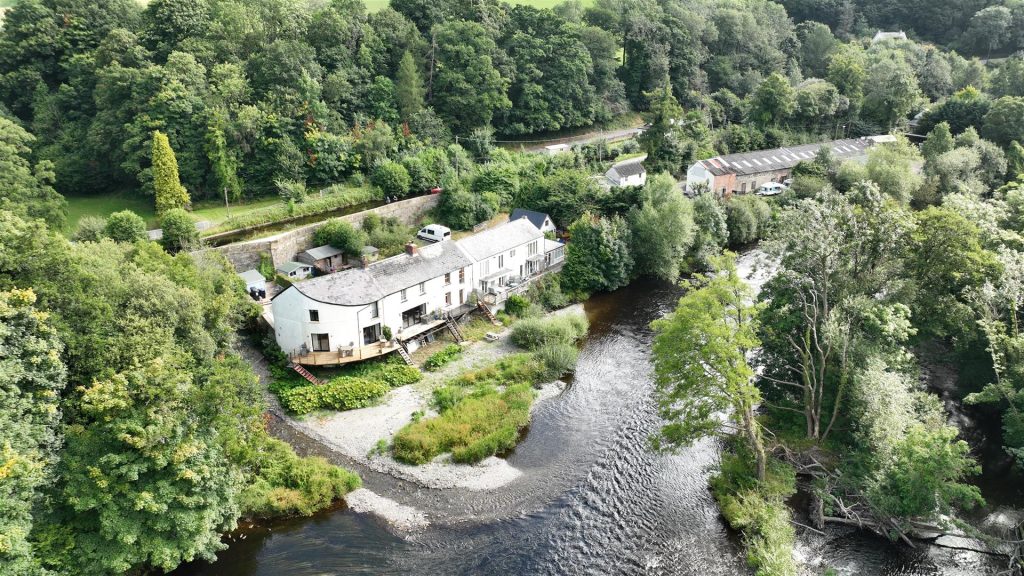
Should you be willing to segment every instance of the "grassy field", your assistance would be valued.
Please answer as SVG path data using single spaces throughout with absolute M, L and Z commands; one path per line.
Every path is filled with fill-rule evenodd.
M 135 212 L 146 219 L 148 226 L 155 227 L 157 223 L 152 199 L 131 193 L 115 193 L 110 195 L 73 197 L 67 197 L 68 207 L 68 220 L 67 231 L 74 231 L 82 217 L 91 216 L 105 217 L 115 212 L 127 209 Z M 195 205 L 192 214 L 197 221 L 211 221 L 214 226 L 227 219 L 228 214 L 235 217 L 281 204 L 281 200 L 276 196 L 233 205 L 228 211 L 222 203 L 215 201 L 202 201 Z
M 152 199 L 129 193 L 116 193 L 107 195 L 72 197 L 66 197 L 68 208 L 67 231 L 74 231 L 77 227 L 80 219 L 86 216 L 94 216 L 105 217 L 115 212 L 127 209 L 132 210 L 147 220 L 148 225 L 155 225 L 155 214 Z

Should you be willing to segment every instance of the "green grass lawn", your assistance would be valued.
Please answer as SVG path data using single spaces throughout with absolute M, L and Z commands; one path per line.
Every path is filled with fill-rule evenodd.
M 152 199 L 128 192 L 120 192 L 107 195 L 67 197 L 68 207 L 68 222 L 66 230 L 70 233 L 76 229 L 81 218 L 87 216 L 105 217 L 115 212 L 128 209 L 142 216 L 151 228 L 158 226 Z M 194 207 L 192 214 L 197 221 L 210 221 L 215 225 L 227 219 L 228 215 L 236 216 L 281 204 L 281 200 L 275 196 L 232 205 L 229 210 L 220 202 L 213 200 L 199 201 Z
M 66 197 L 68 208 L 67 231 L 74 231 L 77 227 L 80 219 L 86 216 L 94 216 L 105 217 L 115 212 L 127 209 L 131 210 L 143 217 L 147 221 L 147 225 L 154 226 L 156 220 L 152 199 L 128 192 L 120 192 L 105 195 L 85 196 L 74 196 Z

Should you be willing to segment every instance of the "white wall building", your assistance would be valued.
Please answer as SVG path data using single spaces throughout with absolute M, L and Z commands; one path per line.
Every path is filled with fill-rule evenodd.
M 504 289 L 544 270 L 548 257 L 543 234 L 528 220 L 520 219 L 455 242 L 442 242 L 422 247 L 408 245 L 405 253 L 381 261 L 296 283 L 275 297 L 272 302 L 273 327 L 279 347 L 297 363 L 313 365 L 332 365 L 365 359 L 395 350 L 398 344 L 380 341 L 387 326 L 396 340 L 410 340 L 444 323 L 446 315 L 468 311 L 472 293 L 481 297 Z M 553 242 L 552 257 L 560 261 L 563 245 Z
M 626 161 L 614 165 L 605 173 L 605 177 L 610 185 L 619 187 L 634 186 L 642 186 L 646 184 L 647 175 L 640 159 Z

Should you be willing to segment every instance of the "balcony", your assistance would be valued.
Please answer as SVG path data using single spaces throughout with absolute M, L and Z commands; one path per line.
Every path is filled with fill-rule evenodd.
M 351 346 L 342 346 L 333 351 L 312 351 L 301 350 L 289 355 L 290 362 L 307 366 L 336 366 L 380 357 L 400 349 L 397 340 L 389 342 L 380 342 L 361 347 Z

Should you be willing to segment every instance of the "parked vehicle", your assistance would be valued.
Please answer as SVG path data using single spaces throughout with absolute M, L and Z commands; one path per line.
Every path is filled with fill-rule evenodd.
M 451 236 L 451 230 L 444 226 L 436 224 L 431 224 L 419 230 L 416 237 L 429 242 L 441 242 L 450 240 Z
M 773 182 L 762 184 L 757 193 L 758 196 L 774 196 L 782 193 L 786 188 L 781 183 Z
M 793 178 L 786 178 L 788 179 L 783 180 L 782 185 L 787 189 L 791 187 L 793 182 Z

